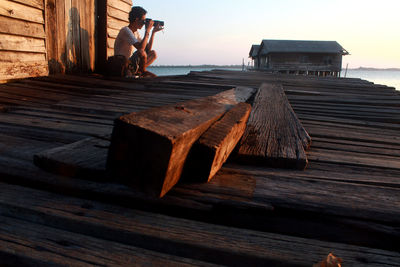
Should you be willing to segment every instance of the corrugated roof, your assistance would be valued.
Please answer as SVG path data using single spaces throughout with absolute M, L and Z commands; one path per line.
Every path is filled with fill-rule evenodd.
M 253 57 L 252 58 L 257 56 L 259 51 L 259 49 L 261 45 L 252 45 L 251 49 L 249 53 L 249 57 Z
M 293 40 L 267 40 L 262 41 L 260 54 L 265 55 L 274 52 L 285 52 L 287 53 L 292 52 L 315 53 L 339 53 L 345 55 L 349 53 L 339 44 L 335 41 L 315 41 Z

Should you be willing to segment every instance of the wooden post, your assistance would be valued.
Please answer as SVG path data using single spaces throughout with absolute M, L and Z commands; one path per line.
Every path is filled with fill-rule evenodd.
M 97 56 L 95 69 L 99 72 L 104 74 L 106 65 L 107 57 L 107 1 L 105 0 L 98 0 L 97 4 L 98 16 L 97 23 L 98 35 L 96 47 L 97 47 Z

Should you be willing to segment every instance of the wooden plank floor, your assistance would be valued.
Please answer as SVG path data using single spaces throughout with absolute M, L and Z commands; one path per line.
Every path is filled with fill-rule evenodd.
M 186 76 L 163 77 L 151 80 L 106 80 L 99 76 L 55 76 L 31 79 L 0 85 L 0 263 L 11 265 L 51 265 L 70 264 L 78 266 L 105 265 L 204 266 L 214 265 L 295 266 L 311 266 L 332 252 L 343 259 L 345 266 L 399 266 L 400 260 L 400 93 L 392 88 L 357 79 L 341 79 L 278 75 L 254 72 L 213 71 L 209 72 L 194 72 Z M 41 170 L 33 164 L 33 157 L 36 153 L 91 137 L 102 137 L 111 134 L 114 119 L 123 114 L 219 93 L 235 86 L 259 87 L 262 82 L 281 82 L 294 111 L 313 140 L 308 156 L 310 165 L 306 171 L 274 169 L 236 163 L 233 159 L 222 168 L 209 184 L 180 184 L 161 200 L 154 200 L 123 185 L 106 181 L 95 175 L 75 178 L 55 175 Z

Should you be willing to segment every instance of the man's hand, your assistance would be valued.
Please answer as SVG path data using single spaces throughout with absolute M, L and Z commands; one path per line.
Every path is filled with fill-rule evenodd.
M 152 20 L 148 20 L 147 22 L 146 20 L 145 28 L 146 32 L 147 32 L 149 33 L 151 29 L 154 25 L 154 21 Z
M 156 24 L 153 29 L 153 33 L 154 33 L 164 30 L 164 27 L 159 24 Z

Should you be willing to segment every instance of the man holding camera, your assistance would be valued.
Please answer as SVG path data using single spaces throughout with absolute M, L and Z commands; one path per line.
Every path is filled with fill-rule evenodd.
M 133 7 L 129 14 L 129 25 L 121 29 L 116 39 L 114 47 L 114 56 L 124 56 L 126 60 L 128 58 L 126 75 L 130 76 L 135 75 L 142 77 L 156 77 L 156 75 L 146 70 L 146 68 L 156 60 L 156 52 L 152 49 L 155 33 L 163 29 L 163 23 L 159 22 L 155 23 L 152 19 L 146 19 L 147 11 L 141 7 Z M 145 25 L 145 34 L 142 39 L 139 34 L 138 30 L 142 29 Z M 137 50 L 132 55 L 133 49 L 134 46 Z M 153 27 L 152 33 L 150 32 Z

